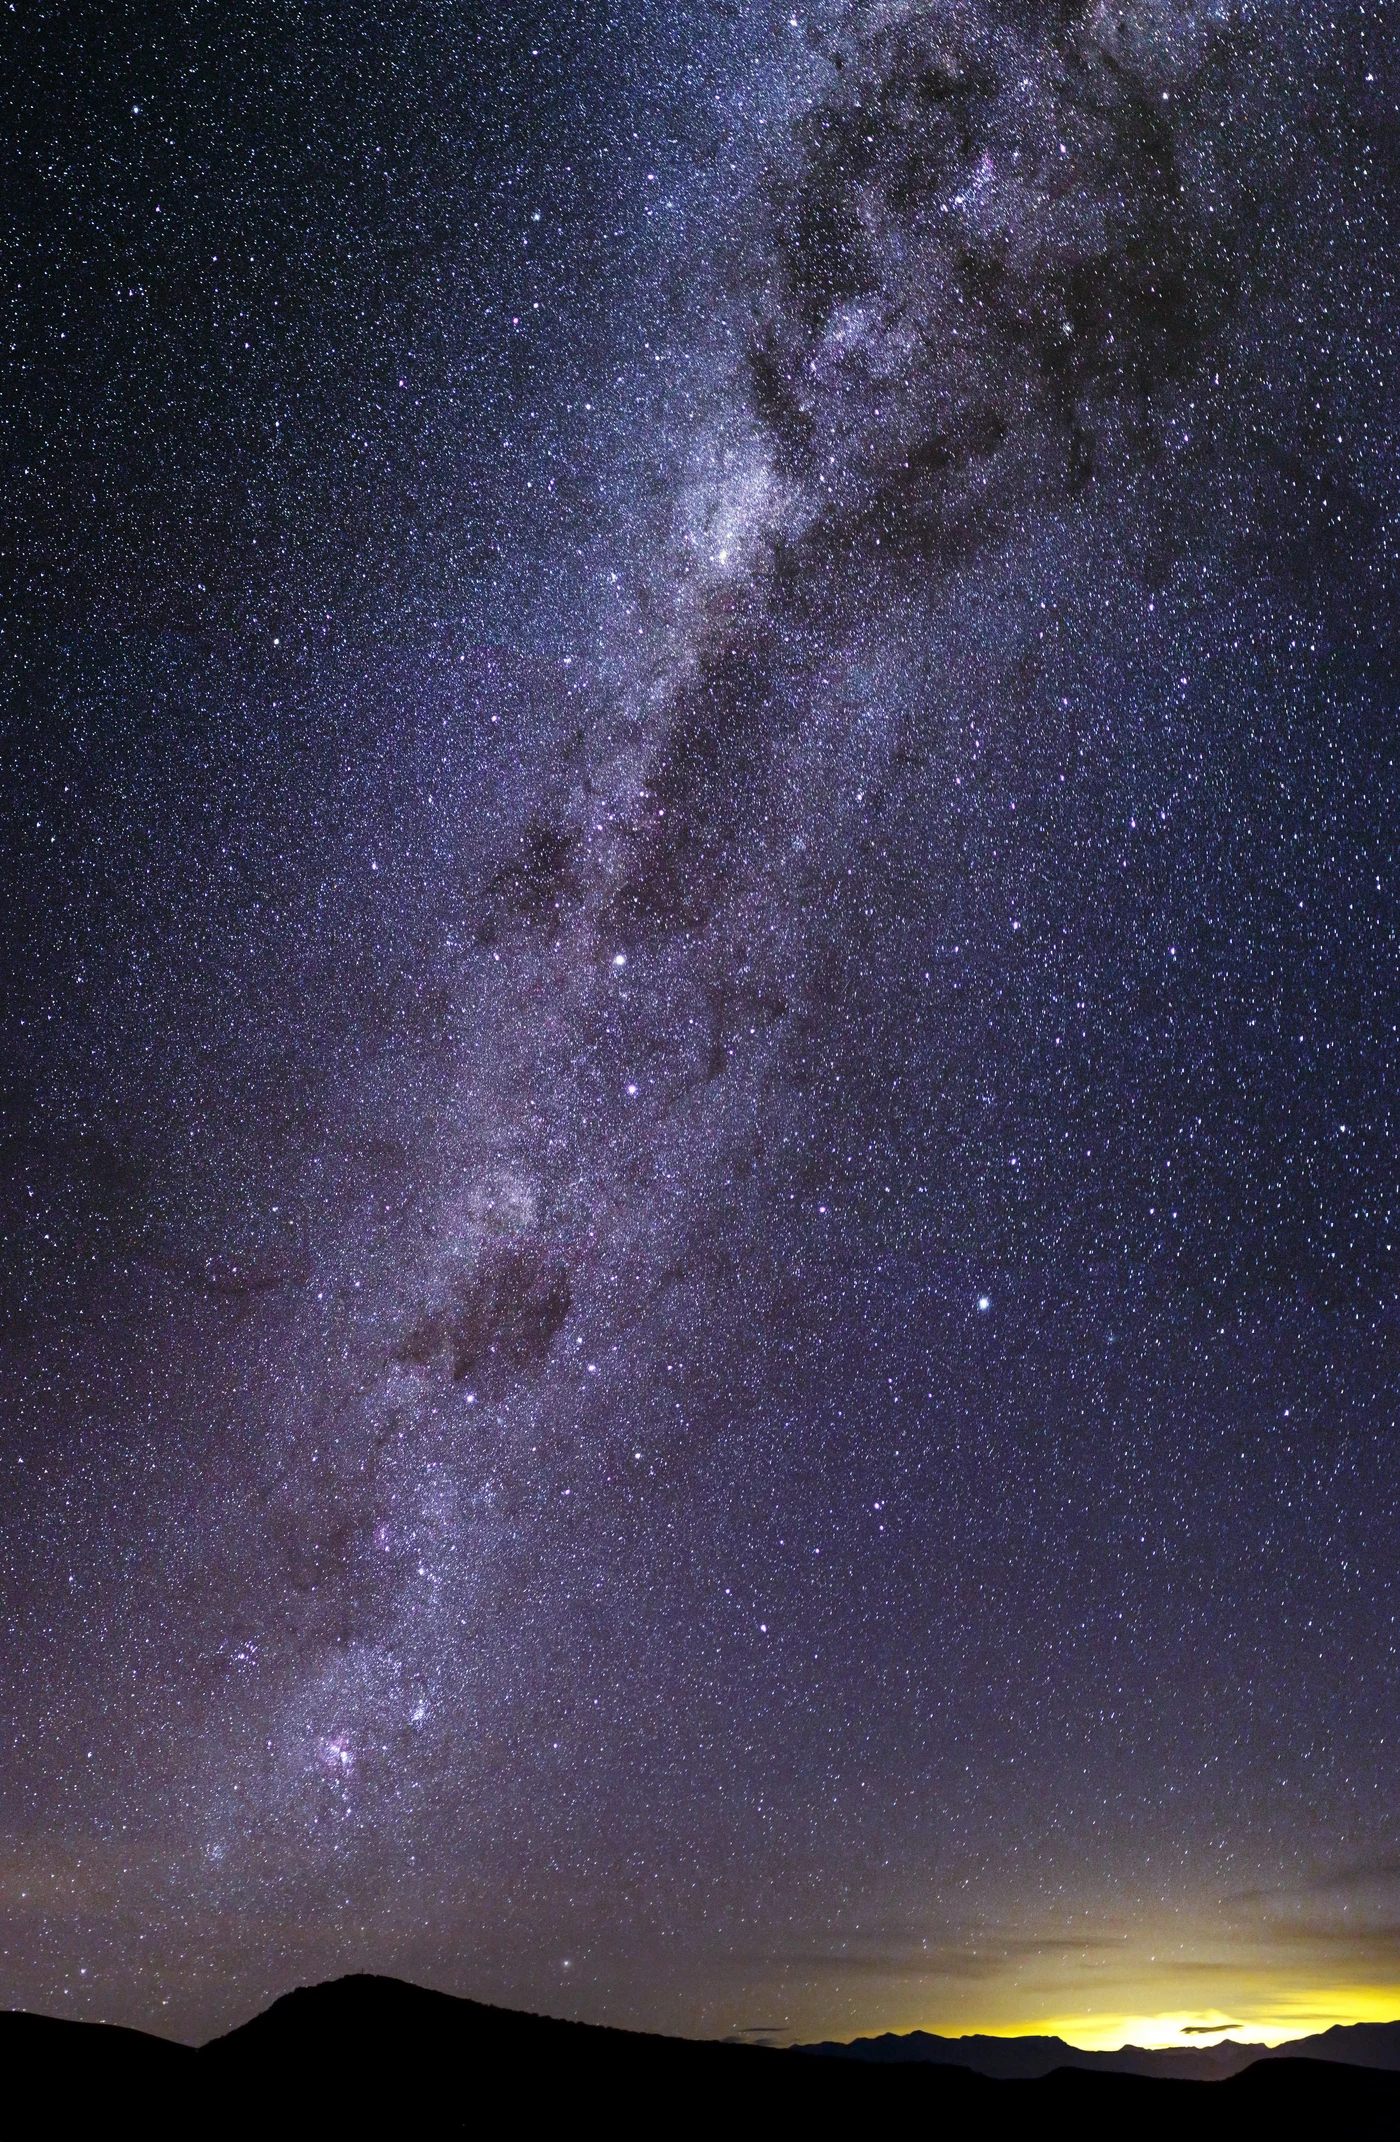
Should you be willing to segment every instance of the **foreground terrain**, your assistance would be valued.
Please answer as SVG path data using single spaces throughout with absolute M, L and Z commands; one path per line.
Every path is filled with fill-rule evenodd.
M 870 2057 L 871 2045 L 912 2047 L 917 2040 L 869 2041 L 851 2057 L 818 2057 L 814 2051 L 663 2038 L 499 2010 L 387 1979 L 359 1976 L 289 1994 L 239 2029 L 196 2050 L 132 2031 L 13 2013 L 0 2018 L 0 2048 L 8 2108 L 23 2129 L 97 2118 L 158 2131 L 209 2133 L 314 2126 L 356 2134 L 421 2119 L 450 2134 L 487 2125 L 594 2120 L 628 2132 L 666 2128 L 690 2132 L 719 2120 L 742 2131 L 794 2122 L 826 2132 L 873 2119 L 925 2123 L 936 2133 L 1009 2135 L 1072 2127 L 1077 2134 L 1250 2135 L 1334 2132 L 1351 2136 L 1400 2137 L 1400 2072 L 1293 2054 L 1257 2058 L 1228 2080 L 1204 2082 L 1062 2064 L 1035 2078 L 996 2080 L 926 2051 L 957 2043 L 927 2038 L 923 2052 Z M 980 2045 L 1053 2047 L 1058 2041 L 965 2041 L 975 2059 Z

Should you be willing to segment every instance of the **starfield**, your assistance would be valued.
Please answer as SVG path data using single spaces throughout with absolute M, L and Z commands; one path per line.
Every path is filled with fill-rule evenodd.
M 225 2058 L 350 2078 L 361 2040 L 418 2071 L 529 2075 L 564 2108 L 612 2089 L 742 2103 L 921 2119 L 981 2091 L 1012 2126 L 1176 2090 L 1174 2123 L 1307 2116 L 1363 2133 L 1400 2006 L 1400 579 L 1400 47 L 1381 0 L 577 0 L 37 3 L 2 18 L 0 272 L 0 1986 L 19 2075 L 182 2053 L 183 2120 L 212 2118 Z

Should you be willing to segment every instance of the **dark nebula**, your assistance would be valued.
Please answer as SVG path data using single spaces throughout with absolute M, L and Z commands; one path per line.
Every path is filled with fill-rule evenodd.
M 303 1979 L 373 1969 L 547 2012 L 700 2034 L 760 2012 L 797 2039 L 903 2027 L 1302 2031 L 1400 2008 L 1395 1888 L 1400 1247 L 1396 1152 L 1397 51 L 1386 7 L 889 3 L 805 12 L 628 4 L 616 11 L 33 12 L 4 123 L 18 201 L 7 242 L 4 1181 L 0 1872 L 9 2003 L 205 2035 Z

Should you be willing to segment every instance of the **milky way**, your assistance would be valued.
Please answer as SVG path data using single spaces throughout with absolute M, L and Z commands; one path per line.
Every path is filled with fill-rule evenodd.
M 5 1700 L 12 1746 L 0 1785 L 8 1999 L 200 2036 L 298 1980 L 365 1965 L 552 2012 L 706 2032 L 1241 2015 L 1275 2028 L 1400 2005 L 1395 1913 L 1397 1649 L 1394 727 L 1396 71 L 1385 9 L 890 4 L 847 10 L 452 21 L 422 10 L 285 27 L 255 12 L 241 41 L 86 25 L 68 76 L 41 15 L 11 136 L 39 204 L 13 235 L 17 604 L 7 731 Z

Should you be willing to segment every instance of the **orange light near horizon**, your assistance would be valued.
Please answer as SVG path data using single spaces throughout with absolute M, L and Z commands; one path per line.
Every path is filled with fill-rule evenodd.
M 1214 2008 L 1166 2010 L 1149 2013 L 1084 2012 L 1029 2018 L 1024 2021 L 977 2024 L 962 2020 L 941 2034 L 1005 2037 L 1054 2036 L 1085 2051 L 1116 2051 L 1129 2044 L 1147 2049 L 1198 2048 L 1228 2040 L 1273 2046 L 1318 2033 L 1337 2025 L 1400 2020 L 1400 1985 L 1331 1988 L 1287 1993 L 1272 1999 L 1261 1993 L 1234 2002 L 1229 2012 Z

